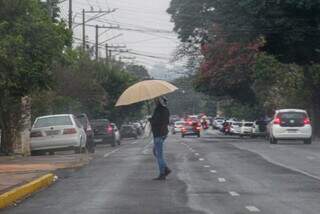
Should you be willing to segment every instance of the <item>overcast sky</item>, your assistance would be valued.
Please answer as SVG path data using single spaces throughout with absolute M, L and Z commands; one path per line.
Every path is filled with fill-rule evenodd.
M 170 16 L 166 12 L 171 0 L 73 0 L 73 14 L 75 17 L 75 25 L 82 21 L 81 9 L 91 10 L 92 7 L 95 10 L 100 10 L 117 9 L 117 11 L 107 15 L 94 21 L 91 21 L 86 24 L 94 25 L 98 24 L 107 26 L 119 24 L 121 28 L 131 29 L 129 30 L 110 30 L 104 33 L 103 34 L 104 29 L 100 29 L 100 33 L 103 33 L 99 38 L 100 42 L 102 42 L 117 35 L 122 33 L 123 35 L 120 37 L 110 41 L 107 43 L 114 45 L 126 45 L 129 50 L 138 54 L 151 56 L 153 57 L 148 57 L 129 54 L 121 54 L 124 56 L 136 57 L 135 62 L 149 67 L 160 62 L 168 63 L 178 43 L 176 34 L 172 31 L 173 27 L 173 23 L 170 22 Z M 86 35 L 87 35 L 90 42 L 95 42 L 95 29 L 92 27 L 86 27 L 87 31 Z M 68 3 L 66 2 L 61 5 L 61 13 L 62 17 L 67 18 L 68 8 Z M 82 27 L 79 26 L 74 29 L 74 37 L 81 39 L 82 37 Z M 105 55 L 104 49 L 100 48 L 101 55 Z M 94 15 L 87 14 L 87 18 Z M 130 31 L 132 30 L 138 30 L 144 32 Z M 80 41 L 75 40 L 78 44 Z

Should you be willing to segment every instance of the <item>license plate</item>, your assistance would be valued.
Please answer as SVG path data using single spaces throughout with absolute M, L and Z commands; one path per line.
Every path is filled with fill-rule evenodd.
M 46 131 L 46 135 L 49 136 L 58 135 L 59 134 L 59 130 L 54 130 L 52 131 Z
M 94 139 L 94 142 L 98 143 L 96 142 L 102 142 L 104 140 L 100 139 Z
M 292 130 L 287 130 L 289 134 L 290 133 L 296 133 L 298 131 L 296 130 L 290 129 Z

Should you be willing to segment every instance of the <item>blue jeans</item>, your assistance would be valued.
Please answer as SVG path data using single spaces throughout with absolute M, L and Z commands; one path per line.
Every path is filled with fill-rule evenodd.
M 162 136 L 164 137 L 154 137 L 154 154 L 157 160 L 158 165 L 159 167 L 160 175 L 166 174 L 165 173 L 165 168 L 167 167 L 166 163 L 164 159 L 163 150 L 163 145 L 166 138 L 166 136 Z

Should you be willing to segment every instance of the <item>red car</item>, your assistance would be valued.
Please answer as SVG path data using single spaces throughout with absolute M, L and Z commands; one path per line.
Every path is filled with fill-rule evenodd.
M 186 122 L 183 126 L 181 130 L 181 135 L 183 138 L 188 135 L 197 135 L 195 136 L 200 137 L 201 125 L 198 121 L 194 121 L 190 120 Z

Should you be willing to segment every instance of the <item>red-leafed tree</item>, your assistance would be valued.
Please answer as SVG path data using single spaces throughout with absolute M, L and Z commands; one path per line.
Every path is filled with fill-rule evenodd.
M 255 96 L 251 87 L 252 83 L 252 66 L 254 65 L 256 57 L 263 44 L 263 40 L 256 40 L 253 42 L 247 43 L 229 42 L 221 29 L 215 26 L 213 32 L 216 34 L 212 35 L 208 42 L 201 45 L 201 51 L 204 56 L 204 58 L 199 70 L 195 84 L 197 89 L 215 96 L 222 97 L 230 97 L 238 100 L 242 102 L 246 102 L 251 103 L 255 102 Z

